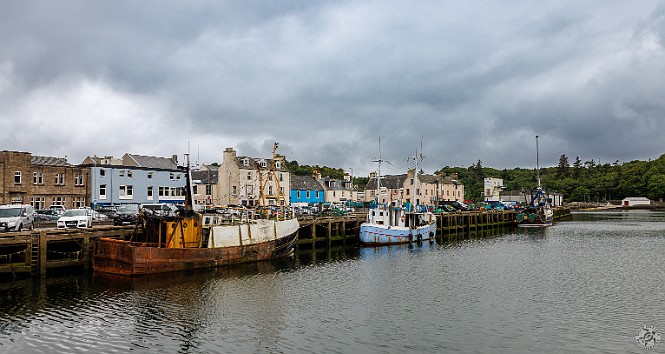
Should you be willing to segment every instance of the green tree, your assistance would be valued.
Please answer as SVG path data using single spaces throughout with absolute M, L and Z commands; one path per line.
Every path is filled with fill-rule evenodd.
M 557 176 L 560 178 L 566 177 L 568 175 L 568 171 L 570 167 L 570 164 L 568 158 L 564 153 L 560 157 L 558 166 L 557 171 Z

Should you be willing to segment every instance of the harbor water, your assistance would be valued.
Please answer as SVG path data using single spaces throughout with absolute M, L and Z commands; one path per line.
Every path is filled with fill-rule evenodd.
M 426 242 L 420 245 L 335 248 L 316 253 L 301 253 L 290 259 L 189 273 L 177 273 L 135 278 L 81 275 L 0 283 L 0 353 L 153 353 L 627 353 L 641 353 L 645 350 L 635 337 L 644 326 L 653 326 L 657 334 L 665 332 L 665 213 L 649 211 L 575 212 L 571 219 L 543 229 L 511 229 L 492 236 L 448 243 Z M 665 343 L 653 343 L 655 352 L 665 352 Z

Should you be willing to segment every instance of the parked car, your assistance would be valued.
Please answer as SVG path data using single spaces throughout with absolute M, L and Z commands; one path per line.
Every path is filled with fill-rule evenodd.
M 48 209 L 54 210 L 60 214 L 61 215 L 66 209 L 64 205 L 50 205 Z
M 32 230 L 34 227 L 34 208 L 30 205 L 0 205 L 0 231 L 20 231 L 24 229 L 28 229 Z
M 458 201 L 439 201 L 438 203 L 438 207 L 441 208 L 446 205 L 452 206 L 454 208 L 458 211 L 468 211 L 469 209 L 467 205 Z
M 54 221 L 58 219 L 60 216 L 62 214 L 53 209 L 42 209 L 36 211 L 35 218 L 42 221 Z
M 154 204 L 142 204 L 141 207 L 145 212 L 150 213 L 154 215 L 165 216 L 175 216 L 178 210 L 178 209 L 174 204 L 164 203 L 158 203 Z
M 83 228 L 92 228 L 92 213 L 91 209 L 81 208 L 83 209 L 73 209 L 67 210 L 58 218 L 57 223 L 57 229 Z
M 118 209 L 113 218 L 115 226 L 130 225 L 136 224 L 138 217 L 139 209 L 139 205 L 133 204 L 125 204 L 127 205 L 122 205 L 118 207 Z
M 99 206 L 96 211 L 101 214 L 105 215 L 109 218 L 113 218 L 113 217 L 117 211 L 117 207 L 113 205 L 102 205 L 104 206 Z

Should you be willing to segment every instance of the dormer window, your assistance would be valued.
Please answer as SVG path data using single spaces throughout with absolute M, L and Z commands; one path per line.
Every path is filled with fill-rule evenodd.
M 281 163 L 280 161 L 276 161 L 275 163 L 275 167 L 276 169 L 280 169 L 281 167 Z
M 261 161 L 261 162 L 260 164 L 262 168 L 267 168 L 267 162 L 265 161 Z
M 249 160 L 246 158 L 245 158 L 242 160 L 243 166 L 249 166 Z

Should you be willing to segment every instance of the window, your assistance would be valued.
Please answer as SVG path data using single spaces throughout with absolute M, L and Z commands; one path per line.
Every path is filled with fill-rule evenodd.
M 301 191 L 299 190 L 297 191 L 296 192 L 296 196 L 298 199 L 301 198 Z
M 334 190 L 332 194 L 333 196 L 334 198 L 336 196 L 336 192 Z
M 101 184 L 99 187 L 99 199 L 106 199 L 106 184 Z
M 122 185 L 121 184 L 120 189 L 119 199 L 133 199 L 133 186 L 131 185 Z
M 84 184 L 83 175 L 81 175 L 79 174 L 75 176 L 75 186 L 83 186 Z
M 64 178 L 64 173 L 56 173 L 54 179 L 54 185 L 65 185 Z
M 147 178 L 150 179 L 152 179 L 153 175 L 153 172 L 148 172 L 147 174 Z
M 246 191 L 248 195 L 252 195 L 253 193 L 253 185 L 249 185 L 249 183 L 246 187 Z M 211 192 L 210 194 L 212 194 Z
M 198 194 L 198 185 L 194 185 L 192 188 L 194 194 Z
M 308 189 L 306 192 L 306 198 L 309 199 L 310 197 L 310 192 Z M 318 195 L 318 192 L 317 193 Z
M 128 178 L 132 178 L 132 171 L 128 170 L 127 172 L 127 176 Z
M 237 193 L 237 186 L 232 186 L 232 192 L 231 194 L 235 196 Z
M 46 208 L 45 201 L 45 197 L 32 197 L 31 196 L 30 203 L 35 209 L 42 209 Z
M 41 172 L 33 172 L 33 184 L 36 185 L 43 185 L 43 173 Z
M 261 162 L 260 164 L 262 168 L 267 168 L 267 162 L 265 161 L 261 161 Z
M 73 203 L 74 208 L 78 208 L 86 206 L 85 205 L 85 197 L 75 197 Z
M 150 186 L 148 187 L 147 188 L 147 199 L 149 200 L 153 200 L 153 188 L 154 187 Z
M 21 171 L 15 171 L 14 176 L 14 183 L 17 184 L 21 184 Z
M 284 181 L 283 180 L 283 174 L 281 173 L 280 172 L 279 177 L 280 182 Z
M 125 175 L 125 171 L 124 170 L 120 170 L 119 172 L 119 176 L 122 177 L 126 176 Z
M 269 186 L 268 195 L 273 195 L 273 186 Z
M 101 169 L 100 168 L 99 175 L 103 177 L 104 175 L 105 177 L 105 171 L 106 173 L 105 169 Z
M 175 178 L 175 174 L 174 173 L 170 173 L 170 180 L 174 180 Z
M 242 160 L 243 166 L 249 166 L 249 160 L 246 158 Z
M 158 192 L 158 196 L 161 197 L 165 196 L 165 193 L 167 193 L 166 187 L 161 187 L 160 185 Z
M 252 176 L 252 172 L 247 172 L 247 180 L 251 180 Z
M 208 195 L 212 195 L 212 185 L 206 185 L 205 188 L 205 194 Z
M 279 161 L 275 162 L 275 167 L 276 169 L 280 169 L 281 167 L 281 163 L 282 162 Z
M 177 180 L 180 180 L 182 176 L 182 174 L 177 174 L 176 177 Z

